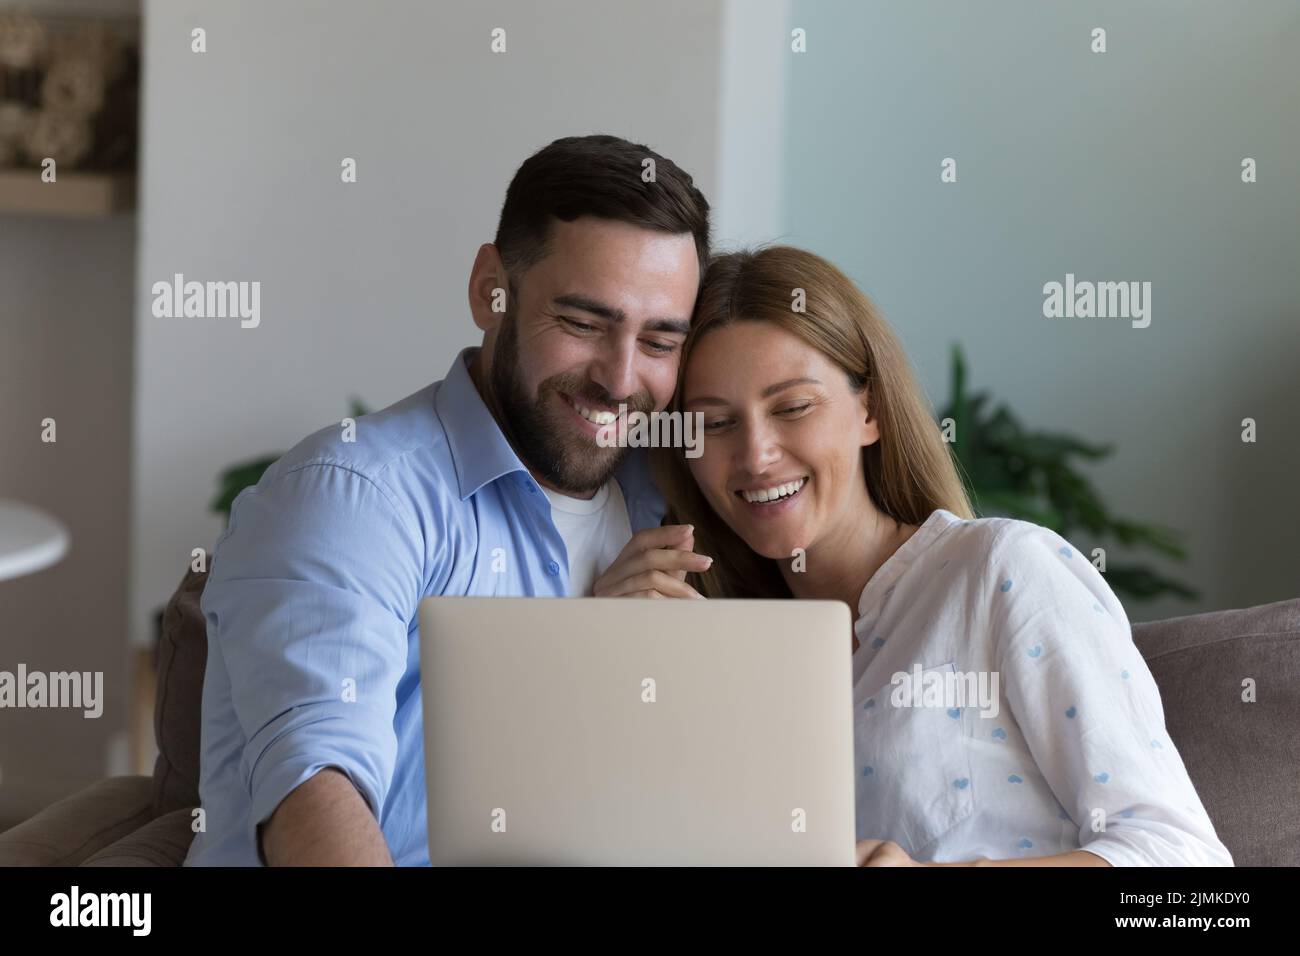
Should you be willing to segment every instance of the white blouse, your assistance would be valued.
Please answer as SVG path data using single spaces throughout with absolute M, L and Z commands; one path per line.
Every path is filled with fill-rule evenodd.
M 1232 865 L 1165 729 L 1158 689 L 1132 637 L 1125 611 L 1090 560 L 1059 535 L 1030 523 L 1000 517 L 968 521 L 937 509 L 873 576 L 860 596 L 854 671 L 857 839 L 893 839 L 918 861 L 960 861 L 1044 856 L 1085 848 L 1115 865 Z

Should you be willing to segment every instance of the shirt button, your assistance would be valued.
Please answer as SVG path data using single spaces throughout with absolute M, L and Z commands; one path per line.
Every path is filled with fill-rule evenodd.
M 557 575 L 559 572 L 559 564 L 553 560 L 548 562 L 547 567 L 548 572 L 552 575 Z
M 536 485 L 530 483 L 527 485 L 529 493 L 536 493 L 537 489 Z

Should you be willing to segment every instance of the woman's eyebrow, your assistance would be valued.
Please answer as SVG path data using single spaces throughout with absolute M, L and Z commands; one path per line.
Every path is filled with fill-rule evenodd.
M 800 377 L 783 381 L 767 387 L 762 390 L 760 397 L 764 398 L 769 397 L 787 389 L 804 384 L 813 384 L 818 385 L 822 384 L 819 380 L 809 377 Z M 705 406 L 727 406 L 728 402 L 720 398 L 709 396 L 702 396 L 689 399 L 682 407 Z
M 703 406 L 721 406 L 725 407 L 728 403 L 724 400 L 720 398 L 709 396 L 693 398 L 684 403 L 684 407 Z
M 783 381 L 767 387 L 761 393 L 761 397 L 766 398 L 792 387 L 799 385 L 808 384 L 821 385 L 820 381 L 814 378 L 808 377 L 800 377 Z

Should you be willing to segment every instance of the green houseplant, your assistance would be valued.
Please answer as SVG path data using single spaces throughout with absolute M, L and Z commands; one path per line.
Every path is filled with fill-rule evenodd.
M 977 515 L 1004 516 L 1030 521 L 1049 528 L 1084 548 L 1086 557 L 1097 546 L 1107 550 L 1105 579 L 1120 598 L 1146 600 L 1171 593 L 1190 600 L 1198 594 L 1185 584 L 1142 565 L 1109 560 L 1110 541 L 1125 549 L 1146 548 L 1179 561 L 1188 558 L 1177 531 L 1112 515 L 1088 479 L 1076 468 L 1076 461 L 1096 461 L 1111 455 L 1114 448 L 1080 440 L 1072 436 L 1027 430 L 1005 405 L 992 407 L 987 393 L 967 393 L 965 361 L 960 346 L 953 346 L 950 402 L 938 415 L 941 428 L 951 419 L 951 447 Z
M 263 474 L 283 453 L 262 455 L 254 459 L 229 466 L 217 478 L 218 491 L 209 505 L 209 510 L 220 515 L 228 523 L 232 505 L 239 493 L 246 488 L 257 484 Z M 352 397 L 350 401 L 349 417 L 357 419 L 369 412 L 358 398 Z

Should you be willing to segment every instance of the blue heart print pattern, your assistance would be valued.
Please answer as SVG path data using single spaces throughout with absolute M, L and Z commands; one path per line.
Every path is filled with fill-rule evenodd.
M 855 630 L 875 651 L 855 672 L 859 839 L 894 839 L 919 861 L 962 861 L 984 856 L 1035 857 L 1088 849 L 1114 865 L 1231 865 L 1231 856 L 1219 840 L 1164 729 L 1158 691 L 1132 639 L 1124 609 L 1085 554 L 1049 530 L 1006 518 L 964 520 L 940 509 L 890 558 L 889 601 L 881 587 L 863 589 Z M 919 664 L 924 671 L 948 668 L 960 675 L 999 675 L 996 710 L 985 715 L 984 701 L 945 698 L 940 708 L 898 707 L 890 698 L 891 676 Z M 1103 833 L 1090 826 L 1099 810 L 1109 822 Z

